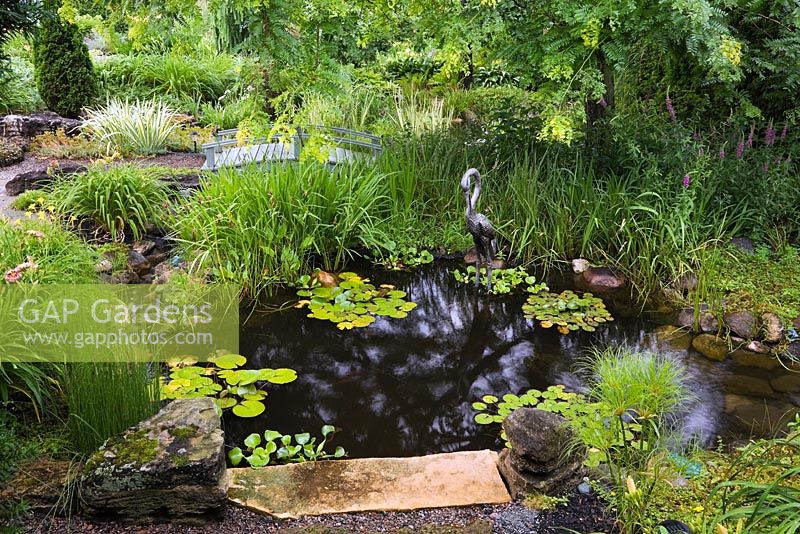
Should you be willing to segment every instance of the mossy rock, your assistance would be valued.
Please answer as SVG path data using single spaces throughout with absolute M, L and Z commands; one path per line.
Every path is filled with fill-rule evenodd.
M 84 512 L 94 517 L 112 517 L 124 522 L 147 523 L 166 521 L 197 524 L 220 515 L 226 503 L 224 441 L 219 419 L 212 399 L 204 397 L 174 400 L 155 415 L 118 436 L 109 439 L 86 463 L 82 477 L 82 495 Z

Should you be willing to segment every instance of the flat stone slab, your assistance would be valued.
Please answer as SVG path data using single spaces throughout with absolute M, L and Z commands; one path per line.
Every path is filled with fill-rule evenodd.
M 488 450 L 438 454 L 420 457 L 402 458 L 376 458 L 311 462 L 268 467 L 258 469 L 244 468 L 230 469 L 229 501 L 252 510 L 282 518 L 295 518 L 300 516 L 369 511 L 404 511 L 417 509 L 507 503 L 511 498 L 497 470 L 497 453 Z

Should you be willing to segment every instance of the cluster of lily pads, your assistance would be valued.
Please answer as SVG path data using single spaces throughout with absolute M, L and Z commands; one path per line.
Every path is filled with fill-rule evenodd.
M 543 283 L 537 284 L 534 276 L 529 275 L 522 266 L 514 268 L 498 269 L 492 269 L 492 286 L 491 293 L 496 295 L 509 293 L 515 289 L 523 283 L 528 284 L 528 291 L 547 289 Z M 457 269 L 452 272 L 454 277 L 458 282 L 470 284 L 474 282 L 476 271 L 476 266 L 468 266 L 465 271 Z M 481 267 L 480 284 L 485 287 L 487 284 L 486 267 Z
M 263 467 L 272 463 L 294 463 L 341 458 L 345 456 L 346 452 L 342 446 L 336 446 L 334 453 L 326 453 L 324 448 L 330 436 L 335 433 L 335 428 L 331 425 L 325 425 L 321 428 L 322 438 L 320 443 L 316 444 L 316 438 L 311 437 L 309 432 L 291 435 L 284 435 L 277 431 L 267 429 L 263 434 L 263 442 L 260 434 L 254 432 L 244 439 L 245 452 L 239 447 L 232 448 L 228 453 L 228 457 L 234 467 L 244 461 L 253 468 Z
M 526 318 L 537 320 L 542 328 L 550 328 L 555 326 L 561 334 L 567 334 L 572 331 L 581 330 L 592 332 L 602 323 L 613 321 L 611 313 L 607 310 L 603 301 L 589 293 L 578 294 L 570 290 L 554 293 L 544 290 L 533 291 L 523 306 L 523 312 Z
M 405 318 L 409 312 L 416 307 L 416 303 L 405 300 L 406 293 L 389 284 L 383 284 L 376 288 L 368 279 L 351 272 L 340 273 L 338 286 L 326 287 L 319 284 L 318 279 L 307 275 L 300 279 L 301 288 L 297 291 L 297 295 L 305 298 L 296 303 L 299 308 L 307 307 L 309 311 L 308 317 L 334 322 L 340 330 L 348 330 L 358 327 L 366 327 L 373 323 L 378 315 L 394 318 Z
M 226 353 L 213 355 L 205 365 L 197 365 L 195 361 L 168 362 L 170 371 L 168 379 L 162 377 L 161 394 L 163 399 L 191 398 L 208 396 L 213 398 L 220 414 L 224 409 L 232 409 L 233 414 L 241 417 L 256 417 L 265 411 L 264 400 L 268 393 L 263 389 L 266 383 L 277 384 L 285 384 L 296 380 L 297 372 L 287 368 L 240 369 L 248 360 L 242 355 Z

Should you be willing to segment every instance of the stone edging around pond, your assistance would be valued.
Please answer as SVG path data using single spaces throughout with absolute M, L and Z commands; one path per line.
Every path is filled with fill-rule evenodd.
M 663 339 L 676 341 L 684 336 L 695 335 L 689 338 L 692 347 L 707 358 L 723 362 L 729 356 L 746 365 L 765 368 L 774 368 L 781 364 L 776 357 L 787 356 L 792 359 L 800 359 L 800 341 L 788 342 L 786 335 L 787 330 L 780 317 L 773 313 L 763 313 L 758 317 L 750 311 L 736 311 L 724 313 L 721 321 L 703 305 L 695 321 L 695 310 L 691 308 L 684 308 L 677 313 L 677 325 L 667 325 L 658 329 L 659 336 Z M 800 317 L 794 320 L 793 328 L 800 326 Z
M 504 426 L 517 449 L 503 452 L 504 463 L 498 467 L 498 453 L 488 450 L 454 452 L 407 458 L 370 458 L 299 463 L 259 468 L 226 469 L 223 433 L 213 399 L 204 397 L 171 401 L 157 414 L 109 440 L 87 460 L 79 479 L 82 513 L 97 520 L 145 524 L 159 522 L 198 524 L 219 518 L 228 502 L 280 518 L 349 512 L 382 511 L 408 511 L 417 509 L 509 503 L 512 498 L 505 484 L 510 486 L 513 495 L 520 497 L 533 489 L 546 493 L 561 494 L 574 489 L 584 473 L 581 453 L 576 450 L 567 470 L 559 460 L 564 441 L 569 439 L 560 416 L 531 408 L 522 408 L 513 413 L 519 422 L 510 421 Z

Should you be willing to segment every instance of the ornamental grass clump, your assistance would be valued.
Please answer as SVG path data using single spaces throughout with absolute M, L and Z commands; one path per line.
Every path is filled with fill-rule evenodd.
M 143 234 L 147 225 L 160 223 L 169 201 L 167 186 L 160 179 L 163 173 L 157 169 L 142 169 L 127 164 L 108 168 L 95 164 L 87 173 L 68 179 L 57 181 L 51 188 L 49 198 L 57 213 L 78 221 L 88 220 L 108 231 L 113 240 L 123 241 L 127 233 L 138 240 Z
M 97 142 L 104 144 L 108 153 L 116 152 L 146 155 L 164 153 L 170 137 L 179 126 L 176 114 L 163 103 L 156 101 L 135 101 L 110 99 L 104 107 L 87 110 L 88 117 L 83 124 L 83 130 L 91 135 Z

